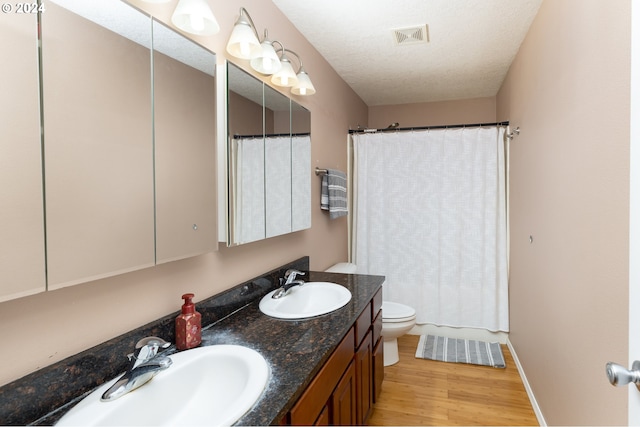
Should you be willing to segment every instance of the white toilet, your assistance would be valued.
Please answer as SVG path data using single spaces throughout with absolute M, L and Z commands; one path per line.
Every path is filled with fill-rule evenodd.
M 383 324 L 381 334 L 383 338 L 384 352 L 384 366 L 391 366 L 399 361 L 397 338 L 405 334 L 411 330 L 416 322 L 416 313 L 414 308 L 399 303 L 388 301 L 383 301 L 382 306 L 382 317 Z
M 382 306 L 382 330 L 381 334 L 383 338 L 384 352 L 384 366 L 391 366 L 399 361 L 397 338 L 405 334 L 411 330 L 416 322 L 416 313 L 414 308 L 399 303 L 388 301 L 383 301 Z M 329 272 L 348 274 L 356 274 L 357 270 L 357 266 L 352 263 L 338 263 L 324 271 Z

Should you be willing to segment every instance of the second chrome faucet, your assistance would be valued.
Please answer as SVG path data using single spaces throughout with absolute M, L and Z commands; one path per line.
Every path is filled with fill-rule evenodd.
M 286 295 L 291 288 L 297 285 L 300 286 L 304 284 L 304 280 L 299 279 L 295 280 L 297 276 L 302 276 L 306 273 L 293 269 L 285 271 L 284 279 L 280 278 L 280 283 L 281 287 L 274 292 L 272 296 L 273 299 L 278 299 Z

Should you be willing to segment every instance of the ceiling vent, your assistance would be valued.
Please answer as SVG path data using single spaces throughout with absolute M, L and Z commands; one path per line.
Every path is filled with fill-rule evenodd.
M 401 45 L 420 44 L 425 44 L 429 42 L 428 24 L 427 26 L 426 24 L 421 26 L 398 29 L 393 30 L 393 36 L 395 44 L 399 46 Z

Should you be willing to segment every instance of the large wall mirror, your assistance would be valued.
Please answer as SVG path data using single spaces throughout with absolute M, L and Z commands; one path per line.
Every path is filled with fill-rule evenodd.
M 153 19 L 153 69 L 155 181 L 156 259 L 157 264 L 204 253 L 215 249 L 217 244 L 216 200 L 218 195 L 215 190 L 216 174 L 215 162 L 216 152 L 215 138 L 216 132 L 216 55 Z
M 151 19 L 125 3 L 117 1 L 86 2 L 67 0 L 52 0 L 42 15 L 42 91 L 45 176 L 45 195 L 48 289 L 54 289 L 154 265 L 154 195 L 152 106 L 150 101 L 151 87 Z
M 38 26 L 36 14 L 4 14 L 0 19 L 0 51 L 3 55 L 0 70 L 0 116 L 0 202 L 2 206 L 0 212 L 0 302 L 41 292 L 46 289 L 44 242 L 44 220 L 40 128 L 39 71 L 37 41 Z
M 311 142 L 310 138 L 311 126 L 311 116 L 309 111 L 292 100 L 291 105 L 291 118 L 292 138 L 291 142 L 292 160 L 292 232 L 296 231 L 306 229 L 311 227 L 311 177 L 310 171 L 311 163 Z
M 8 68 L 1 76 L 25 76 L 16 89 L 21 96 L 2 96 L 2 111 L 16 110 L 19 115 L 13 130 L 1 127 L 0 153 L 21 153 L 11 157 L 20 167 L 0 183 L 0 195 L 9 192 L 13 213 L 1 211 L 0 221 L 14 228 L 23 224 L 30 236 L 2 240 L 0 254 L 25 246 L 34 262 L 35 279 L 22 279 L 18 274 L 28 263 L 14 256 L 15 269 L 0 264 L 0 283 L 25 282 L 24 290 L 0 286 L 0 301 L 48 289 L 55 289 L 151 266 L 159 263 L 201 254 L 216 249 L 216 108 L 215 54 L 205 49 L 120 0 L 50 0 L 40 16 L 17 16 L 10 26 L 0 30 L 16 48 L 6 61 L 23 69 Z M 13 216 L 21 210 L 24 221 L 16 222 Z M 42 44 L 38 55 L 38 30 Z M 24 212 L 27 208 L 38 212 L 31 215 Z
M 228 63 L 227 67 L 228 103 L 228 132 L 229 136 L 228 159 L 229 182 L 228 245 L 247 243 L 265 238 L 265 210 L 264 163 L 263 100 L 263 83 L 232 64 Z
M 311 227 L 311 174 L 310 115 L 309 111 L 229 62 L 227 69 L 228 99 L 228 158 L 229 184 L 228 245 L 238 245 L 305 229 Z
M 264 85 L 263 109 L 264 113 L 264 137 L 263 142 L 264 146 L 265 180 L 265 237 L 268 238 L 291 232 L 291 204 L 292 200 L 291 175 L 291 146 L 290 99 L 269 86 Z

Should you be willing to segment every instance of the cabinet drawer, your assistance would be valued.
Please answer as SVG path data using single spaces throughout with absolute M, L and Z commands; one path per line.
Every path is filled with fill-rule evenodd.
M 369 303 L 358 318 L 355 325 L 355 335 L 354 348 L 357 348 L 365 337 L 370 327 L 372 322 L 371 309 L 371 303 Z
M 382 301 L 383 303 L 382 294 L 382 288 L 380 288 L 374 296 L 372 300 L 372 317 L 374 320 L 382 308 Z
M 382 313 L 383 312 L 379 311 L 373 322 L 373 345 L 377 345 L 376 344 L 381 336 L 382 326 L 383 326 L 382 321 Z
M 352 359 L 354 354 L 353 341 L 354 343 L 354 328 L 351 328 L 320 371 L 315 377 L 290 412 L 290 422 L 294 425 L 312 425 L 317 420 L 333 391 Z

